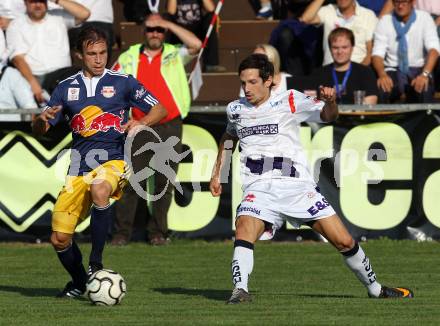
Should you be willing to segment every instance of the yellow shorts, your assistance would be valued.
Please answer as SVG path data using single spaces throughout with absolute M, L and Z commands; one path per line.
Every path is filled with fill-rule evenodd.
M 90 185 L 94 183 L 98 183 L 104 180 L 110 183 L 112 187 L 112 193 L 111 198 L 120 199 L 122 195 L 122 190 L 128 180 L 127 165 L 125 161 L 121 160 L 113 160 L 104 163 L 84 176 L 66 176 L 66 183 L 59 194 L 53 210 L 52 221 L 52 230 L 55 231 L 69 234 L 73 234 L 77 225 L 87 217 L 92 204 L 92 200 L 90 190 Z

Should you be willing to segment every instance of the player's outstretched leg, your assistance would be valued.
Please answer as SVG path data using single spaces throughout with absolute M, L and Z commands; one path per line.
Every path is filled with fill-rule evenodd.
M 411 290 L 404 288 L 393 288 L 382 286 L 376 279 L 376 275 L 371 265 L 370 261 L 359 244 L 355 242 L 337 215 L 335 215 L 316 221 L 313 225 L 313 229 L 321 234 L 340 251 L 346 264 L 353 272 L 356 276 L 367 289 L 369 297 L 378 298 L 412 298 L 413 294 Z
M 109 202 L 109 197 L 112 192 L 112 188 L 109 182 L 103 180 L 102 182 L 91 185 L 91 193 L 94 205 L 91 210 L 91 235 L 92 247 L 89 261 L 88 276 L 90 276 L 97 271 L 103 269 L 102 256 L 108 232 L 113 215 L 113 208 Z
M 81 252 L 76 243 L 72 239 L 72 235 L 58 232 L 52 232 L 51 241 L 57 253 L 59 259 L 63 266 L 73 279 L 67 283 L 65 288 L 56 296 L 62 298 L 75 298 L 81 296 L 85 291 L 85 285 L 88 278 L 83 265 Z
M 231 296 L 227 302 L 227 304 L 236 304 L 245 302 L 249 302 L 252 300 L 248 289 L 248 280 L 253 268 L 254 259 L 253 255 L 254 251 L 254 243 L 264 231 L 264 224 L 262 221 L 250 216 L 240 216 L 236 223 L 236 239 L 234 243 L 234 252 L 231 266 L 232 280 L 234 285 L 234 289 Z

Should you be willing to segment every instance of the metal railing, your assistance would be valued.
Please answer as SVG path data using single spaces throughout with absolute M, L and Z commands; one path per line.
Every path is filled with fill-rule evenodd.
M 358 115 L 379 113 L 386 114 L 401 113 L 417 111 L 428 111 L 427 113 L 433 110 L 440 110 L 440 103 L 431 103 L 427 104 L 399 104 L 385 105 L 381 104 L 377 105 L 339 105 L 339 112 L 343 114 L 348 114 L 352 113 Z M 35 108 L 31 109 L 0 109 L 0 122 L 22 122 L 20 121 L 28 122 L 32 120 L 32 115 L 41 113 L 41 109 Z M 190 112 L 190 113 L 225 114 L 226 106 L 224 105 L 208 105 L 204 106 L 192 106 Z M 16 115 L 15 117 L 11 117 L 11 115 Z

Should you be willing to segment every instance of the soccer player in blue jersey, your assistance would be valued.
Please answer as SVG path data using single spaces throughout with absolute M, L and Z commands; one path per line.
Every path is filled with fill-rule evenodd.
M 167 112 L 157 100 L 135 79 L 129 75 L 113 72 L 105 68 L 107 61 L 107 41 L 104 31 L 91 27 L 83 30 L 79 35 L 76 48 L 84 66 L 80 72 L 60 82 L 52 95 L 47 107 L 33 122 L 33 131 L 37 136 L 46 133 L 50 127 L 65 119 L 70 125 L 73 135 L 71 162 L 65 184 L 58 197 L 53 210 L 51 242 L 62 264 L 72 279 L 59 294 L 58 297 L 78 297 L 84 293 L 88 276 L 103 268 L 102 257 L 106 236 L 113 215 L 110 198 L 119 199 L 122 194 L 122 189 L 127 180 L 127 164 L 124 160 L 124 145 L 126 134 L 141 125 L 150 126 L 155 124 L 165 117 Z M 91 209 L 91 229 L 92 247 L 89 260 L 89 268 L 87 274 L 83 265 L 81 252 L 73 239 L 75 228 L 88 214 Z M 129 120 L 129 110 L 131 106 L 140 108 L 148 114 L 141 120 Z

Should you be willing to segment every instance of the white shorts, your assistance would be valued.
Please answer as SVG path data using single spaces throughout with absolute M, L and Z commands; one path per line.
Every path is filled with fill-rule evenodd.
M 273 238 L 276 230 L 282 227 L 285 221 L 288 221 L 293 227 L 298 228 L 303 224 L 331 216 L 335 214 L 334 210 L 319 190 L 315 183 L 299 181 L 294 179 L 287 179 L 274 179 L 257 181 L 245 187 L 242 200 L 236 211 L 236 218 L 245 215 L 254 217 L 266 222 L 266 230 L 260 238 L 260 240 L 267 240 Z

